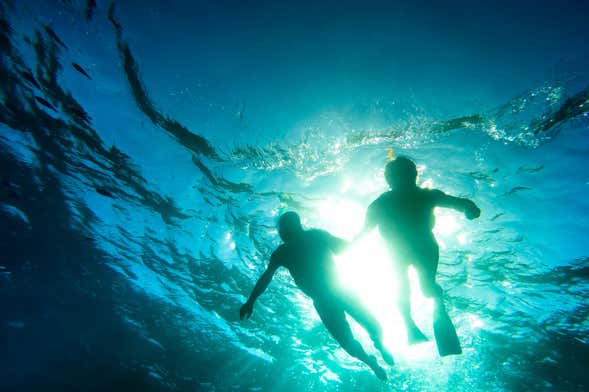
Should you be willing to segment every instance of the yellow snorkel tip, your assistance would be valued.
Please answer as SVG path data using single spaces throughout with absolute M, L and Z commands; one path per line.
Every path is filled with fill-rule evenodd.
M 394 152 L 392 147 L 389 147 L 388 149 L 387 156 L 389 161 L 392 161 L 394 158 Z

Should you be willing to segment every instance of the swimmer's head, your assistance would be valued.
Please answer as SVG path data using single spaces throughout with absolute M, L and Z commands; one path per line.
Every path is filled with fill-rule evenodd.
M 404 156 L 400 156 L 386 164 L 385 170 L 385 179 L 391 188 L 395 188 L 415 185 L 417 178 L 417 169 L 415 163 L 410 159 Z
M 278 228 L 279 234 L 281 238 L 285 243 L 290 241 L 303 231 L 299 215 L 295 211 L 290 211 L 281 215 L 278 221 Z

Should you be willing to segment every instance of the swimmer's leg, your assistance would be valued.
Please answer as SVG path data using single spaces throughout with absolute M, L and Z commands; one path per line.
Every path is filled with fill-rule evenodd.
M 381 380 L 386 381 L 387 377 L 385 370 L 379 366 L 374 356 L 368 355 L 358 341 L 354 337 L 347 321 L 341 304 L 335 305 L 328 300 L 315 301 L 315 307 L 319 315 L 325 326 L 331 334 L 338 342 L 344 350 L 354 357 L 360 360 L 369 366 L 376 376 Z
M 397 285 L 397 300 L 398 308 L 406 328 L 408 341 L 410 345 L 428 341 L 427 337 L 420 331 L 411 316 L 410 291 L 408 273 L 408 266 L 396 267 Z
M 348 292 L 341 295 L 341 299 L 344 305 L 344 310 L 362 326 L 369 334 L 373 342 L 375 347 L 381 354 L 384 361 L 391 366 L 394 365 L 394 359 L 391 353 L 383 344 L 383 334 L 381 326 L 372 313 L 367 310 L 357 298 Z
M 435 263 L 424 264 L 420 267 L 416 267 L 418 274 L 421 288 L 424 295 L 434 299 L 434 318 L 433 325 L 438 351 L 440 356 L 455 355 L 463 353 L 461 347 L 454 325 L 446 311 L 443 300 L 443 292 L 441 288 L 435 281 L 435 276 L 437 264 L 437 259 Z

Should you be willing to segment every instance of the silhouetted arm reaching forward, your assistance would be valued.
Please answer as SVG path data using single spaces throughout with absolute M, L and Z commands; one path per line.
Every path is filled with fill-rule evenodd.
M 334 236 L 329 233 L 325 232 L 328 248 L 335 254 L 339 254 L 347 250 L 351 243 L 344 239 Z
M 447 195 L 441 191 L 436 191 L 436 205 L 440 207 L 449 208 L 465 213 L 466 218 L 470 220 L 478 218 L 480 215 L 481 211 L 476 204 L 472 201 L 468 199 L 464 198 L 460 198 Z
M 241 307 L 240 312 L 240 319 L 249 318 L 253 311 L 253 307 L 254 303 L 259 296 L 265 291 L 272 279 L 275 272 L 280 265 L 272 260 L 274 258 L 271 258 L 270 264 L 258 280 L 248 299 L 245 304 Z
M 360 232 L 352 239 L 351 243 L 354 244 L 356 243 L 373 230 L 377 225 L 377 214 L 376 209 L 374 201 L 367 209 L 364 224 Z

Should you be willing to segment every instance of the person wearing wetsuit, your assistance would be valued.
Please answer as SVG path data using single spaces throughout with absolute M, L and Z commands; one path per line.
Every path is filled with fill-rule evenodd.
M 434 299 L 434 332 L 440 356 L 462 353 L 461 348 L 453 325 L 446 312 L 442 297 L 443 291 L 436 282 L 436 275 L 439 257 L 439 248 L 432 230 L 435 224 L 434 207 L 450 208 L 464 213 L 467 218 L 471 220 L 480 217 L 480 210 L 475 203 L 468 199 L 450 196 L 437 189 L 424 189 L 416 186 L 417 172 L 415 163 L 407 157 L 399 157 L 386 165 L 385 178 L 391 190 L 382 194 L 368 206 L 362 235 L 376 227 L 387 244 L 392 258 L 398 281 L 397 294 L 398 306 L 405 324 L 410 344 L 428 340 L 417 327 L 411 316 L 408 268 L 412 264 L 417 272 L 421 289 L 424 295 Z
M 346 313 L 356 320 L 370 335 L 376 348 L 380 351 L 384 360 L 391 365 L 395 363 L 392 356 L 382 345 L 382 328 L 377 321 L 359 302 L 351 293 L 343 288 L 337 281 L 333 255 L 341 252 L 348 246 L 347 242 L 322 230 L 315 229 L 303 230 L 299 216 L 294 212 L 287 212 L 278 219 L 279 234 L 283 242 L 271 255 L 268 267 L 258 280 L 248 300 L 240 309 L 240 319 L 251 317 L 254 302 L 265 291 L 277 269 L 283 267 L 287 269 L 298 287 L 313 300 L 314 307 L 328 331 L 349 354 L 367 364 L 379 379 L 386 380 L 386 372 L 378 363 L 375 357 L 367 354 L 361 345 L 355 338 L 346 319 Z

